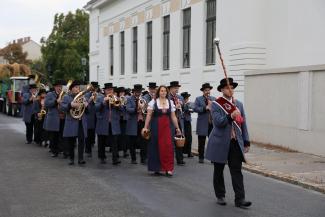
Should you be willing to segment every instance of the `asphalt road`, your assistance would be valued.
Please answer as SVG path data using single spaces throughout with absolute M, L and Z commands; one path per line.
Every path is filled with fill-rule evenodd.
M 233 217 L 237 216 L 244 217 L 325 217 L 325 195 L 311 191 L 292 185 L 246 172 L 244 176 L 247 198 L 253 202 L 253 206 L 247 210 L 236 208 L 233 203 L 234 197 L 228 170 L 225 171 L 225 178 L 227 185 L 227 206 L 223 207 L 217 205 L 214 195 L 212 183 L 212 176 L 213 168 L 210 163 L 198 164 L 196 159 L 185 159 L 187 163 L 185 167 L 176 167 L 174 178 L 156 177 L 148 175 L 146 167 L 141 165 L 133 165 L 129 163 L 129 159 L 123 161 L 121 165 L 116 167 L 110 164 L 100 165 L 96 157 L 88 160 L 85 167 L 67 165 L 67 160 L 61 159 L 52 159 L 47 150 L 34 144 L 25 145 L 24 124 L 20 119 L 0 115 L 0 217 L 103 217 L 143 217 L 225 217 Z

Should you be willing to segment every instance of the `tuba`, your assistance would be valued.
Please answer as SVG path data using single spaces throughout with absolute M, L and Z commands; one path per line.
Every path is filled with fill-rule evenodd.
M 64 96 L 67 92 L 66 90 L 65 92 L 62 88 L 62 90 L 58 96 L 58 101 L 62 101 L 62 100 Z M 68 91 L 69 90 L 69 88 L 73 81 L 71 80 L 69 80 L 66 86 L 67 86 Z
M 94 89 L 92 85 L 90 83 L 88 86 L 87 84 L 86 90 L 79 92 L 74 98 L 72 102 L 74 103 L 78 103 L 78 107 L 76 108 L 71 108 L 70 111 L 70 115 L 75 119 L 80 119 L 83 115 L 85 111 L 86 108 L 84 104 L 85 100 L 84 95 L 88 92 L 93 90 Z

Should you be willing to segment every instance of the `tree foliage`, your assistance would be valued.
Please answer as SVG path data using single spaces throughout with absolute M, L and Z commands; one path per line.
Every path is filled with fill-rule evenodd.
M 23 51 L 22 45 L 18 43 L 12 43 L 14 44 L 10 44 L 1 50 L 1 56 L 2 54 L 5 60 L 6 60 L 11 64 L 17 63 L 18 64 L 26 64 L 30 63 L 30 60 L 27 60 L 27 57 L 28 53 Z
M 84 66 L 83 67 L 81 59 L 86 58 L 88 63 L 89 43 L 89 15 L 83 10 L 78 9 L 74 13 L 70 12 L 65 15 L 62 13 L 54 15 L 54 25 L 51 33 L 47 39 L 41 39 L 42 47 L 43 60 L 51 79 L 73 79 L 84 80 L 84 72 L 88 70 L 88 65 Z

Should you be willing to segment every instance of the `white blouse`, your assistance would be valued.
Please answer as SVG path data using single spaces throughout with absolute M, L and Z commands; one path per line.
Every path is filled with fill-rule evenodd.
M 162 107 L 162 105 L 160 105 L 160 100 L 159 98 L 155 100 L 153 98 L 148 104 L 147 110 L 148 108 L 148 110 L 152 110 L 154 109 L 154 105 L 157 100 L 157 107 L 160 109 L 168 109 L 169 107 L 169 103 L 171 103 L 171 111 L 174 112 L 176 111 L 175 105 L 174 105 L 173 101 L 169 100 L 166 100 L 167 104 L 165 105 L 168 107 Z

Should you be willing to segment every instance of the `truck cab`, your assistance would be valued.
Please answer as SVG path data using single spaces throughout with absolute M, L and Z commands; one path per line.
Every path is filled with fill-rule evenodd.
M 5 112 L 6 113 L 11 116 L 19 116 L 20 113 L 21 115 L 22 103 L 22 94 L 23 88 L 27 86 L 28 84 L 28 77 L 10 77 L 9 84 L 9 89 L 6 91 L 5 104 L 6 105 Z

